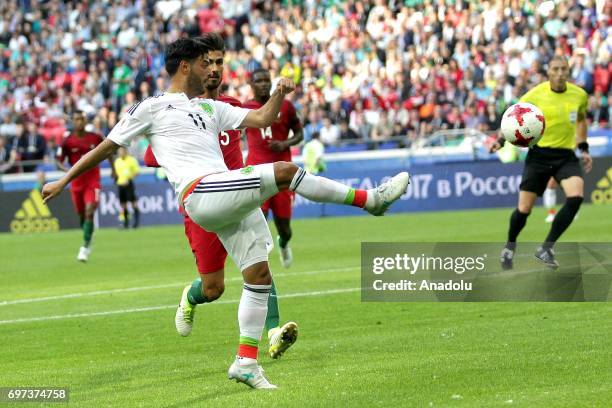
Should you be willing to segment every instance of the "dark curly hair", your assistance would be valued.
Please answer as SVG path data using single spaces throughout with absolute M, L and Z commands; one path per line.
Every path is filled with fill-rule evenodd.
M 165 68 L 169 75 L 172 76 L 177 72 L 180 62 L 185 61 L 191 62 L 202 55 L 208 53 L 209 49 L 205 43 L 192 38 L 179 38 L 179 39 L 169 44 L 166 49 L 165 54 Z

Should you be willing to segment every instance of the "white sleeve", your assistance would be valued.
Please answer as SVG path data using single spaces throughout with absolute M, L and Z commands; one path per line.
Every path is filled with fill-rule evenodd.
M 108 135 L 107 138 L 119 145 L 128 147 L 134 139 L 139 136 L 145 136 L 150 128 L 152 121 L 150 111 L 150 105 L 147 103 L 139 103 L 128 109 L 128 110 L 126 115 L 116 124 Z
M 251 109 L 236 107 L 226 103 L 218 101 L 214 101 L 215 106 L 218 131 L 219 132 L 226 130 L 233 130 L 239 128 L 244 119 Z

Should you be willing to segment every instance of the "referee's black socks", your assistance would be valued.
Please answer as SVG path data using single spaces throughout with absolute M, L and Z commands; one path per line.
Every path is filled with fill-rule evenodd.
M 513 251 L 514 251 L 516 247 L 516 240 L 519 234 L 524 227 L 527 219 L 530 213 L 521 213 L 518 208 L 515 209 L 510 218 L 510 222 L 508 234 L 508 241 L 505 247 Z
M 551 248 L 554 244 L 568 227 L 570 225 L 578 211 L 583 201 L 583 197 L 568 197 L 565 203 L 556 215 L 553 222 L 549 233 L 543 245 L 546 248 Z

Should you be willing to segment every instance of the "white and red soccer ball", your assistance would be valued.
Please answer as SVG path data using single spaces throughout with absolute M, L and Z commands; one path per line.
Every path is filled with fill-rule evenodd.
M 511 106 L 504 112 L 501 122 L 501 132 L 504 139 L 514 145 L 521 147 L 531 147 L 538 143 L 544 133 L 545 127 L 545 120 L 542 111 L 534 105 L 520 102 Z

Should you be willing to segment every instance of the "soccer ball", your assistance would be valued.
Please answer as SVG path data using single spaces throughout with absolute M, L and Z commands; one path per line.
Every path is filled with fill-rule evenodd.
M 504 139 L 514 145 L 521 147 L 531 147 L 538 143 L 544 133 L 545 127 L 545 120 L 542 111 L 534 105 L 527 103 L 518 103 L 509 107 L 503 115 L 501 122 L 501 132 Z

